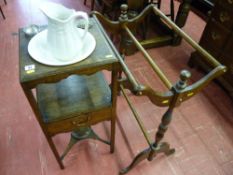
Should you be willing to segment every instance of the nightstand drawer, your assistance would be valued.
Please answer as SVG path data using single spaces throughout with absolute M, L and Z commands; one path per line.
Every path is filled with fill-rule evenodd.
M 75 118 L 67 119 L 63 120 L 63 122 L 56 122 L 48 123 L 48 132 L 50 135 L 54 135 L 58 133 L 64 132 L 68 132 L 73 130 L 79 127 L 85 127 L 89 126 L 90 117 L 87 115 L 83 114 Z
M 233 9 L 231 9 L 227 8 L 222 5 L 221 6 L 220 3 L 218 8 L 214 8 L 213 12 L 212 13 L 212 17 L 218 22 L 222 25 L 230 30 L 231 30 L 232 26 L 233 26 L 233 22 L 232 18 L 233 14 Z
M 220 50 L 222 49 L 230 33 L 230 31 L 225 28 L 215 21 L 216 20 L 211 19 L 210 20 L 207 25 L 204 31 L 203 36 L 200 42 L 200 45 L 208 45 L 213 48 Z
M 48 132 L 50 135 L 54 135 L 58 133 L 64 132 L 68 132 L 73 130 L 77 128 L 90 126 L 100 122 L 102 121 L 111 120 L 111 114 L 112 112 L 111 107 L 107 107 L 102 110 L 98 110 L 87 114 L 82 114 L 76 117 L 69 118 L 65 119 L 61 122 L 55 122 L 47 123 Z

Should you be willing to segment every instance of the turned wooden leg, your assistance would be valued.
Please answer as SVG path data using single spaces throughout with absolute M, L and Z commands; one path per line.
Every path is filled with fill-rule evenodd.
M 171 0 L 170 3 L 170 10 L 171 20 L 174 21 L 174 0 Z
M 171 88 L 171 92 L 172 90 L 174 94 L 174 99 L 167 110 L 164 114 L 161 120 L 158 130 L 155 135 L 155 141 L 154 143 L 149 145 L 149 147 L 138 154 L 137 155 L 133 160 L 130 165 L 120 171 L 120 174 L 124 174 L 131 170 L 134 167 L 139 163 L 145 159 L 149 160 L 147 161 L 152 161 L 155 156 L 159 153 L 163 153 L 168 156 L 174 153 L 176 149 L 171 149 L 169 144 L 165 142 L 161 142 L 162 138 L 163 140 L 164 135 L 167 130 L 170 123 L 172 119 L 172 115 L 173 111 L 177 104 L 178 106 L 181 98 L 182 100 L 182 95 L 180 92 L 187 87 L 187 81 L 191 76 L 190 72 L 183 70 L 180 75 L 180 80 Z
M 61 159 L 60 158 L 59 154 L 53 142 L 51 137 L 46 136 L 47 138 L 47 140 L 52 151 L 61 169 L 64 169 L 64 166 Z
M 163 116 L 157 132 L 155 136 L 155 142 L 148 148 L 139 153 L 133 160 L 130 164 L 130 165 L 125 168 L 121 170 L 120 169 L 120 174 L 125 174 L 142 161 L 146 159 L 149 161 L 152 161 L 155 156 L 159 153 L 165 153 L 166 156 L 170 155 L 175 152 L 175 149 L 171 149 L 169 144 L 165 142 L 160 143 L 163 138 L 165 133 L 172 118 L 173 107 L 169 107 L 168 109 Z
M 161 5 L 161 0 L 158 0 L 158 9 L 160 9 Z
M 172 119 L 173 107 L 169 107 L 168 109 L 163 116 L 157 132 L 156 131 L 155 140 L 155 144 L 154 142 L 153 146 L 155 149 L 151 151 L 150 156 L 149 154 L 148 160 L 151 161 L 158 152 L 164 152 L 166 155 L 169 152 L 170 148 L 169 144 L 165 143 L 161 145 L 160 143 L 163 138 L 165 133 L 167 130 L 168 126 L 170 123 Z
M 111 122 L 111 133 L 110 148 L 110 153 L 113 153 L 114 152 L 115 142 L 115 119 L 112 119 Z
M 95 0 L 92 0 L 91 3 L 91 10 L 95 10 L 94 9 Z

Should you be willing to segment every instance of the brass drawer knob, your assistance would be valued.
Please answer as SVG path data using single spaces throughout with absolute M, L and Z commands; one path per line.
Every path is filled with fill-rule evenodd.
M 77 121 L 71 121 L 71 124 L 76 126 L 80 126 L 79 127 L 87 125 L 87 124 L 90 120 L 90 116 L 86 116 L 88 117 L 81 118 Z
M 213 31 L 212 30 L 211 35 L 212 39 L 215 40 L 220 39 L 220 35 Z
M 72 124 L 75 125 L 78 123 L 76 121 L 72 121 Z
M 230 18 L 227 12 L 221 12 L 219 16 L 220 21 L 223 22 L 228 21 Z

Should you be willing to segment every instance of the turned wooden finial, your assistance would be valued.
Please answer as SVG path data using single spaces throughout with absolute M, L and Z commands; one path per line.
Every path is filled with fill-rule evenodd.
M 187 86 L 187 82 L 190 77 L 191 77 L 191 73 L 187 70 L 182 70 L 180 74 L 180 79 L 176 86 L 177 86 L 178 89 L 183 89 Z
M 128 9 L 128 5 L 126 4 L 122 4 L 120 8 L 121 10 L 121 14 L 119 18 L 122 22 L 123 21 L 128 20 L 128 17 L 127 13 Z

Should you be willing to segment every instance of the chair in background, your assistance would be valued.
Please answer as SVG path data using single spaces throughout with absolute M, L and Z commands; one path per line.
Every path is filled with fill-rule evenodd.
M 165 15 L 169 17 L 170 17 L 173 22 L 174 20 L 174 0 L 170 0 L 170 13 L 168 14 Z M 149 0 L 148 3 L 151 4 L 156 4 L 158 8 L 159 10 L 161 6 L 161 1 L 163 0 Z
M 125 3 L 125 0 L 121 1 L 123 0 L 102 0 L 101 3 L 102 1 L 102 6 L 101 13 L 103 14 L 112 20 L 117 20 L 119 15 L 120 5 L 123 3 Z
M 95 10 L 94 9 L 95 0 L 91 0 L 91 10 Z M 86 5 L 86 1 L 88 0 L 84 0 L 84 5 Z

